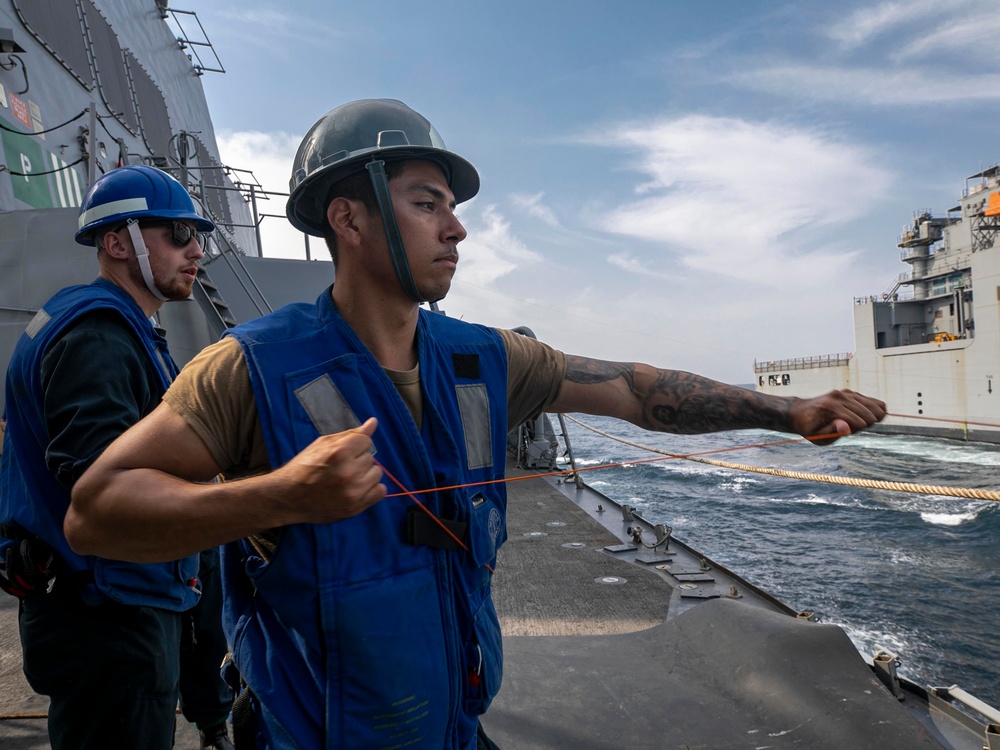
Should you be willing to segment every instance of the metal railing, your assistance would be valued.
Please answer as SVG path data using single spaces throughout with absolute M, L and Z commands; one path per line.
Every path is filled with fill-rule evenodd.
M 847 365 L 853 357 L 853 353 L 845 352 L 833 354 L 798 358 L 763 361 L 754 360 L 754 368 L 755 374 L 761 374 L 793 370 L 811 369 Z

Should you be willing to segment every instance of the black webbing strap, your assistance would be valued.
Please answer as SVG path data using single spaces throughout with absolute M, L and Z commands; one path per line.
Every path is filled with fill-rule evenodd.
M 416 506 L 410 506 L 407 511 L 405 543 L 416 546 L 426 546 L 451 551 L 456 551 L 463 548 L 450 536 L 426 513 Z M 467 522 L 462 522 L 439 519 L 456 537 L 466 543 Z

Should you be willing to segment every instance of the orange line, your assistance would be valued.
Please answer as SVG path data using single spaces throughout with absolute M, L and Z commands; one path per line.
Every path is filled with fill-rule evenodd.
M 408 497 L 442 528 L 463 549 L 471 553 L 468 547 L 449 530 L 415 495 L 421 494 L 520 481 L 555 476 L 563 476 L 639 464 L 689 458 L 754 448 L 765 448 L 795 443 L 805 440 L 811 441 L 842 437 L 839 432 L 805 437 L 800 437 L 680 454 L 674 454 L 644 459 L 636 459 L 581 468 L 552 471 L 463 484 L 438 487 L 420 490 L 407 490 L 378 460 L 374 461 L 402 492 L 386 494 L 385 498 Z M 995 424 L 965 420 L 887 413 L 887 415 L 901 418 L 918 419 L 1000 428 L 1000 424 Z M 492 568 L 487 565 L 488 569 L 493 572 Z
M 380 467 L 385 475 L 403 491 L 386 497 L 392 497 L 407 496 L 445 532 L 450 537 L 464 550 L 471 555 L 471 551 L 467 545 L 460 539 L 431 511 L 416 497 L 414 493 L 406 489 L 404 485 L 397 479 L 377 460 L 373 458 L 373 462 Z M 484 565 L 492 574 L 494 570 L 489 564 Z M 423 492 L 429 492 L 435 490 L 424 490 Z
M 768 442 L 764 442 L 703 451 L 644 459 L 638 459 L 587 467 L 546 472 L 471 483 L 409 491 L 390 475 L 391 479 L 401 488 L 402 492 L 387 494 L 386 498 L 406 496 L 420 504 L 415 496 L 419 494 L 504 483 L 554 476 L 560 476 L 632 465 L 688 458 L 753 448 L 763 448 L 795 443 L 805 440 L 820 440 L 843 436 L 837 433 L 831 433 L 803 438 L 799 437 Z M 431 512 L 425 508 L 425 512 Z

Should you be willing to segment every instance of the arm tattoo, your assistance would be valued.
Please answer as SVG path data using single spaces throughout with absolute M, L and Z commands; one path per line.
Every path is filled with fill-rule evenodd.
M 648 430 L 664 432 L 690 434 L 749 428 L 787 430 L 791 400 L 757 393 L 747 389 L 722 383 L 684 371 L 658 369 L 635 363 L 610 362 L 566 354 L 565 380 L 585 386 L 597 386 L 592 392 L 588 389 L 579 411 L 625 418 Z M 621 398 L 622 392 L 616 389 L 613 397 L 608 389 L 599 387 L 620 378 L 631 397 Z
M 567 366 L 565 379 L 580 384 L 587 385 L 610 381 L 622 376 L 630 390 L 634 390 L 634 364 L 611 362 L 570 355 L 566 355 Z
M 686 372 L 658 369 L 655 383 L 643 399 L 643 428 L 654 430 L 690 434 L 743 428 L 787 429 L 790 402 L 766 397 L 750 390 L 721 383 Z

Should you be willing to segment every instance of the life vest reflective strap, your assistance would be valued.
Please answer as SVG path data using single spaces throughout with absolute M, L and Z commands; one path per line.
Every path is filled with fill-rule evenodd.
M 471 470 L 492 466 L 493 460 L 490 406 L 486 385 L 482 383 L 456 385 L 456 394 L 463 427 L 468 464 L 467 468 Z
M 328 374 L 323 375 L 295 390 L 295 395 L 305 410 L 318 433 L 323 436 L 359 427 L 360 421 Z
M 25 330 L 25 332 L 32 340 L 52 318 L 44 309 L 39 309 Z
M 170 364 L 162 351 L 157 347 L 155 350 L 157 361 L 163 376 L 167 381 L 173 383 L 175 368 L 171 368 Z

